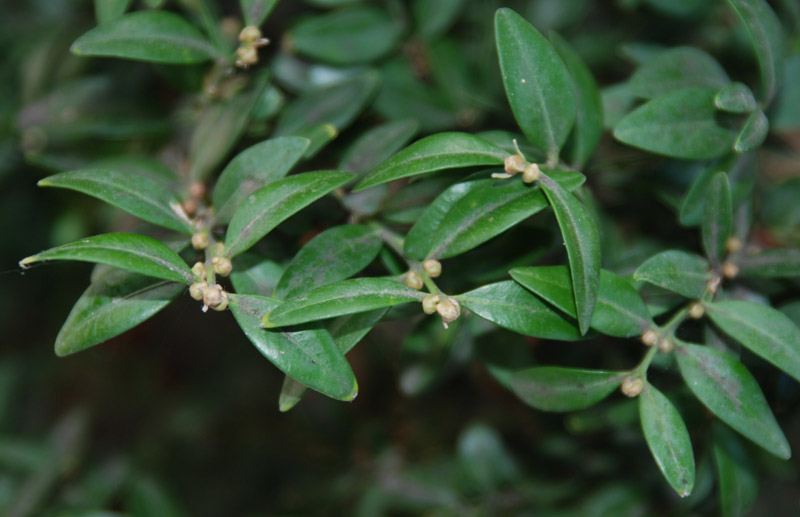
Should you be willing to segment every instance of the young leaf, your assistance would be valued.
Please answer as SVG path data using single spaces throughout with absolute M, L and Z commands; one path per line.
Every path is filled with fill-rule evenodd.
M 540 338 L 573 341 L 580 339 L 580 333 L 573 325 L 537 298 L 513 281 L 504 281 L 483 286 L 455 297 L 461 305 L 479 316 L 500 326 L 521 334 Z
M 578 321 L 581 333 L 585 334 L 590 325 L 596 302 L 600 273 L 600 250 L 599 235 L 590 213 L 576 197 L 546 175 L 542 175 L 541 181 L 542 187 L 555 214 L 564 240 L 569 262 Z
M 214 188 L 212 197 L 213 205 L 216 209 L 216 220 L 223 224 L 229 221 L 237 207 L 241 206 L 247 196 L 262 187 L 285 176 L 300 159 L 309 147 L 310 141 L 304 138 L 290 136 L 271 139 L 255 145 L 238 154 L 223 170 Z
M 502 75 L 507 97 L 516 121 L 529 141 L 547 152 L 549 162 L 555 161 L 574 123 L 576 114 L 576 100 L 571 78 L 564 63 L 550 44 L 533 26 L 511 9 L 503 8 L 497 11 L 495 17 L 495 29 L 496 43 Z
M 79 170 L 57 174 L 38 181 L 38 186 L 67 188 L 93 196 L 130 213 L 148 222 L 181 232 L 191 234 L 193 230 L 191 223 L 185 216 L 179 216 L 173 206 L 179 207 L 180 203 L 176 196 L 161 183 L 136 174 L 132 174 L 109 170 Z
M 629 86 L 632 94 L 648 99 L 655 98 L 667 93 L 692 87 L 707 87 L 717 89 L 721 88 L 729 83 L 729 79 L 723 68 L 714 58 L 704 51 L 693 47 L 676 47 L 660 53 L 655 57 L 647 61 L 643 66 L 639 67 L 629 80 Z
M 414 290 L 397 281 L 386 278 L 356 278 L 322 286 L 308 292 L 304 295 L 282 304 L 264 316 L 261 326 L 268 328 L 291 325 L 349 314 L 367 311 L 423 299 L 426 294 Z
M 275 290 L 275 297 L 285 300 L 296 297 L 314 288 L 343 280 L 359 272 L 375 259 L 383 244 L 381 238 L 374 230 L 362 225 L 343 225 L 323 231 L 306 244 L 295 256 L 284 272 Z
M 76 40 L 70 50 L 77 55 L 98 56 L 108 56 L 171 64 L 187 64 L 203 62 L 213 57 L 217 57 L 213 48 L 195 27 L 179 15 L 165 11 L 153 10 L 145 10 L 126 14 L 88 31 Z
M 279 0 L 240 0 L 240 5 L 244 20 L 246 26 L 254 26 L 258 27 L 262 25 L 264 21 L 276 5 Z
M 732 204 L 727 174 L 723 172 L 718 172 L 712 178 L 706 193 L 703 222 L 701 228 L 703 249 L 713 265 L 718 263 L 725 253 L 727 241 L 731 233 L 732 225 Z
M 753 352 L 800 381 L 800 329 L 786 315 L 767 305 L 750 301 L 733 300 L 711 303 L 706 306 L 707 313 L 713 322 L 724 332 L 741 343 Z
M 769 129 L 769 122 L 766 116 L 762 110 L 756 109 L 750 114 L 740 132 L 734 144 L 734 150 L 738 153 L 746 153 L 754 150 L 761 146 L 767 136 Z
M 762 88 L 763 88 L 762 96 L 765 105 L 768 105 L 774 96 L 781 82 L 781 77 L 783 72 L 784 42 L 782 27 L 779 19 L 765 0 L 727 0 L 739 16 L 747 30 L 753 43 L 761 71 Z
M 182 283 L 193 283 L 193 274 L 184 261 L 177 254 L 164 244 L 152 238 L 143 235 L 124 233 L 109 233 L 86 238 L 78 241 L 53 248 L 23 259 L 19 264 L 23 269 L 37 262 L 52 260 L 74 260 L 106 264 L 119 268 L 149 276 Z
M 575 369 L 556 367 L 534 367 L 515 372 L 511 377 L 510 384 L 511 391 L 532 407 L 545 411 L 573 411 L 588 408 L 606 397 L 618 388 L 625 374 L 620 372 L 611 371 Z
M 717 108 L 724 111 L 740 114 L 750 113 L 757 108 L 757 103 L 750 88 L 745 84 L 738 82 L 731 82 L 719 90 L 716 95 L 714 101 Z
M 230 258 L 247 250 L 279 224 L 292 215 L 351 179 L 354 175 L 339 171 L 319 171 L 294 175 L 271 183 L 248 196 L 232 217 L 226 236 L 226 252 Z
M 734 262 L 740 269 L 740 274 L 746 276 L 765 277 L 792 278 L 800 276 L 800 249 L 795 248 L 791 249 L 772 249 L 764 250 L 754 254 L 744 254 L 735 257 Z
M 568 150 L 569 160 L 574 167 L 580 169 L 591 157 L 601 137 L 603 128 L 603 108 L 598 86 L 591 72 L 576 51 L 560 36 L 554 32 L 550 32 L 550 41 L 564 62 L 572 78 L 576 95 L 576 120 Z
M 701 298 L 705 292 L 707 283 L 711 278 L 710 267 L 708 261 L 700 256 L 676 250 L 669 250 L 660 253 L 646 260 L 635 272 L 633 278 L 637 281 L 644 281 L 682 295 L 688 298 L 697 299 Z
M 790 447 L 783 433 L 777 423 L 758 384 L 745 366 L 728 353 L 705 346 L 687 344 L 676 347 L 676 355 L 680 371 L 688 387 L 701 402 L 719 418 L 741 434 L 775 455 L 785 459 L 790 457 Z
M 628 281 L 609 271 L 601 270 L 596 306 L 591 322 L 591 327 L 604 334 L 619 337 L 634 337 L 653 327 L 654 324 L 646 305 L 639 294 Z M 576 318 L 575 302 L 569 272 L 565 266 L 545 266 L 541 267 L 523 267 L 511 269 L 509 273 L 520 284 L 571 317 Z
M 715 90 L 711 88 L 695 87 L 671 92 L 656 98 L 637 108 L 620 121 L 614 129 L 614 135 L 619 141 L 651 152 L 684 159 L 710 159 L 722 156 L 730 152 L 737 134 L 733 129 L 719 125 L 717 121 L 717 111 L 714 105 Z
M 229 294 L 230 308 L 239 325 L 249 339 L 261 353 L 283 372 L 309 387 L 335 399 L 349 401 L 354 399 L 358 391 L 356 379 L 349 364 L 337 347 L 329 333 L 320 327 L 309 327 L 303 330 L 288 332 L 265 330 L 260 327 L 261 318 L 279 305 L 280 301 L 258 296 Z
M 642 429 L 649 448 L 661 472 L 675 491 L 682 497 L 688 496 L 693 489 L 695 478 L 695 464 L 691 440 L 685 424 L 679 413 L 670 400 L 654 387 L 646 381 L 644 389 L 639 397 L 639 409 Z
M 127 10 L 131 4 L 131 0 L 94 0 L 94 5 L 95 13 L 98 24 L 103 24 L 122 16 Z
M 757 474 L 745 448 L 737 436 L 723 425 L 715 423 L 712 428 L 713 443 L 712 450 L 717 477 L 721 515 L 725 517 L 736 517 L 747 515 L 756 499 L 758 488 L 758 481 Z
M 344 170 L 358 174 L 362 174 L 376 167 L 387 160 L 409 142 L 419 130 L 419 125 L 415 120 L 408 119 L 388 122 L 365 132 L 350 146 L 344 154 L 339 164 L 339 169 Z
M 502 165 L 509 154 L 494 145 L 478 137 L 464 133 L 451 132 L 432 135 L 414 143 L 394 156 L 360 181 L 353 190 L 358 191 L 377 185 L 398 179 L 446 169 L 488 165 Z
M 164 308 L 186 288 L 185 284 L 159 280 L 122 270 L 112 268 L 107 270 L 93 280 L 90 286 L 77 301 L 58 334 L 55 345 L 56 355 L 63 356 L 83 350 L 112 338 L 140 324 Z

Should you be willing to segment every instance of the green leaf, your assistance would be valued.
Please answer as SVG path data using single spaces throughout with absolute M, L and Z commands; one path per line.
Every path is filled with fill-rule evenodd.
M 600 248 L 599 235 L 590 213 L 576 197 L 562 188 L 559 184 L 543 174 L 541 180 L 542 187 L 553 209 L 560 228 L 568 256 L 578 321 L 581 333 L 585 334 L 589 327 L 595 307 L 600 274 Z
M 509 154 L 494 145 L 478 137 L 464 133 L 449 132 L 437 134 L 421 139 L 398 153 L 360 181 L 353 190 L 358 191 L 377 185 L 398 179 L 446 169 L 469 167 L 487 165 L 502 165 Z
M 645 303 L 639 294 L 627 280 L 609 271 L 601 270 L 597 298 L 597 302 L 591 322 L 591 327 L 604 334 L 617 337 L 636 337 L 655 326 Z M 518 283 L 571 317 L 576 318 L 575 302 L 569 272 L 565 266 L 544 266 L 540 267 L 523 267 L 511 269 L 509 273 Z
M 233 269 L 230 278 L 236 292 L 240 294 L 250 294 L 268 297 L 272 296 L 275 288 L 284 270 L 283 266 L 271 260 L 266 259 L 253 253 L 246 252 L 237 256 L 233 262 Z
M 676 347 L 676 355 L 680 371 L 688 387 L 703 404 L 720 419 L 741 434 L 775 455 L 785 459 L 790 457 L 790 447 L 783 433 L 777 423 L 758 384 L 745 366 L 728 353 L 705 346 L 687 344 Z
M 788 278 L 794 278 L 800 276 L 800 249 L 795 248 L 791 249 L 772 249 L 764 250 L 754 254 L 744 254 L 736 256 L 733 260 L 740 270 L 740 274 L 746 276 Z
M 633 278 L 637 281 L 644 281 L 682 295 L 688 298 L 695 299 L 701 298 L 705 292 L 707 283 L 712 277 L 708 261 L 700 256 L 676 250 L 669 250 L 660 253 L 646 260 L 635 272 Z
M 283 221 L 310 204 L 351 179 L 352 174 L 339 171 L 320 171 L 298 174 L 275 181 L 249 195 L 233 216 L 226 235 L 226 252 L 230 258 L 247 250 Z
M 175 195 L 166 188 L 163 183 L 139 175 L 109 170 L 79 170 L 57 174 L 38 181 L 38 186 L 67 188 L 93 196 L 151 223 L 185 233 L 192 234 L 194 229 L 186 216 L 181 217 L 173 206 L 180 210 L 180 202 Z
M 752 301 L 732 300 L 711 303 L 706 305 L 706 312 L 714 323 L 724 332 L 738 341 L 753 352 L 800 381 L 800 328 L 785 315 L 772 307 Z
M 387 54 L 398 44 L 402 31 L 402 25 L 383 10 L 372 6 L 356 6 L 351 8 L 334 11 L 305 19 L 292 26 L 285 37 L 289 48 L 315 60 L 323 61 L 338 66 L 346 66 L 369 63 Z
M 431 41 L 447 32 L 447 31 L 464 11 L 465 0 L 414 0 L 412 7 L 412 11 L 417 33 L 423 41 Z
M 750 88 L 746 85 L 740 82 L 731 82 L 719 90 L 714 99 L 715 106 L 721 110 L 733 113 L 741 114 L 750 113 L 757 108 L 757 103 Z
M 735 154 L 721 160 L 714 161 L 709 164 L 698 167 L 699 172 L 697 172 L 688 189 L 680 205 L 680 221 L 682 225 L 689 226 L 700 226 L 702 223 L 708 187 L 713 176 L 719 172 L 733 172 L 734 169 L 740 165 Z
M 108 269 L 92 281 L 89 287 L 77 301 L 58 334 L 55 345 L 56 355 L 63 356 L 72 354 L 108 340 L 140 324 L 164 308 L 186 288 L 185 284 L 163 281 L 117 269 Z
M 94 8 L 98 24 L 103 24 L 120 17 L 125 13 L 131 4 L 131 0 L 94 0 Z
M 275 290 L 275 296 L 281 299 L 291 299 L 316 287 L 341 281 L 359 272 L 375 259 L 383 244 L 382 239 L 374 230 L 362 225 L 342 225 L 327 230 L 316 236 L 300 250 L 285 270 Z
M 339 169 L 348 171 L 358 174 L 362 174 L 376 167 L 387 160 L 409 142 L 419 130 L 419 124 L 413 120 L 399 120 L 386 123 L 364 132 L 345 152 L 339 164 Z
M 710 159 L 722 156 L 731 151 L 737 132 L 728 127 L 721 126 L 717 120 L 717 111 L 714 105 L 715 90 L 710 88 L 688 88 L 671 92 L 656 98 L 637 108 L 620 121 L 614 129 L 614 135 L 619 141 L 644 150 L 677 158 L 692 159 Z
M 629 81 L 630 90 L 634 95 L 648 99 L 654 98 L 673 91 L 694 87 L 708 87 L 717 90 L 727 85 L 730 80 L 722 67 L 714 58 L 704 51 L 693 47 L 676 47 L 660 53 L 654 58 L 649 60 L 632 75 Z
M 263 317 L 262 324 L 264 328 L 292 325 L 381 308 L 423 299 L 426 294 L 414 290 L 397 281 L 386 278 L 356 278 L 322 286 L 308 292 L 304 295 L 282 304 Z
M 310 144 L 303 157 L 307 159 L 311 159 L 320 151 L 338 136 L 338 131 L 332 124 L 326 123 L 322 123 L 297 131 L 296 136 L 302 137 L 309 140 Z
M 678 411 L 668 398 L 646 381 L 644 389 L 639 397 L 639 409 L 642 429 L 649 448 L 661 472 L 675 491 L 682 497 L 688 496 L 693 489 L 695 478 L 695 464 L 691 440 L 685 424 Z
M 717 475 L 717 480 L 721 513 L 722 517 L 742 517 L 748 514 L 757 497 L 758 487 L 758 480 L 756 471 L 748 455 L 747 451 L 736 435 L 722 425 L 715 424 L 712 429 L 713 442 L 712 447 L 712 452 Z
M 273 310 L 280 302 L 273 299 L 257 296 L 229 294 L 230 306 L 234 316 L 247 337 L 258 349 L 261 353 L 283 372 L 307 386 L 328 396 L 339 400 L 350 401 L 356 397 L 358 390 L 356 379 L 349 364 L 327 331 L 318 326 L 292 332 L 285 332 L 261 329 L 260 325 L 262 316 Z
M 18 264 L 24 269 L 37 262 L 52 260 L 74 260 L 106 264 L 119 268 L 149 276 L 182 283 L 193 283 L 193 274 L 184 261 L 177 254 L 164 244 L 152 238 L 143 235 L 124 233 L 109 233 L 86 238 L 47 250 L 24 259 Z
M 738 153 L 746 153 L 757 149 L 765 140 L 769 131 L 769 122 L 766 116 L 762 110 L 756 109 L 750 114 L 745 123 L 734 144 L 734 150 Z
M 707 256 L 714 265 L 723 257 L 726 251 L 726 244 L 731 233 L 733 216 L 732 211 L 732 203 L 728 178 L 726 172 L 718 172 L 711 179 L 706 193 L 703 219 L 701 229 L 703 248 Z
M 304 138 L 290 136 L 271 139 L 252 146 L 238 154 L 223 170 L 213 190 L 212 200 L 217 213 L 216 220 L 222 223 L 228 222 L 235 211 L 251 193 L 274 181 L 284 177 L 300 159 L 308 148 L 310 141 Z
M 550 32 L 550 41 L 564 62 L 572 78 L 576 96 L 576 119 L 568 149 L 569 160 L 574 167 L 579 169 L 585 165 L 591 157 L 600 139 L 603 129 L 603 107 L 598 86 L 591 72 L 578 54 L 567 41 L 555 32 Z
M 618 388 L 625 374 L 620 372 L 610 371 L 576 369 L 556 367 L 534 367 L 515 372 L 511 377 L 510 390 L 532 407 L 545 411 L 573 411 L 587 408 L 604 399 Z
M 246 26 L 254 26 L 258 27 L 262 25 L 264 21 L 277 4 L 278 0 L 240 0 L 240 5 L 244 20 Z
M 580 333 L 573 325 L 537 298 L 513 281 L 504 281 L 483 286 L 455 297 L 461 305 L 479 316 L 500 326 L 518 333 L 535 337 L 568 341 L 580 340 Z
M 784 41 L 781 22 L 765 0 L 727 0 L 742 21 L 750 36 L 761 71 L 762 97 L 765 105 L 769 104 L 780 85 L 783 71 L 784 51 L 783 53 Z
M 497 11 L 495 17 L 495 34 L 500 66 L 507 97 L 518 125 L 531 143 L 547 152 L 549 161 L 554 163 L 574 123 L 576 114 L 576 100 L 571 78 L 564 63 L 550 44 L 539 32 L 522 17 L 510 9 L 502 8 Z
M 180 16 L 166 11 L 146 10 L 123 15 L 86 32 L 72 44 L 71 50 L 74 54 L 90 56 L 108 56 L 170 64 L 184 64 L 199 63 L 216 56 L 214 49 L 194 26 Z

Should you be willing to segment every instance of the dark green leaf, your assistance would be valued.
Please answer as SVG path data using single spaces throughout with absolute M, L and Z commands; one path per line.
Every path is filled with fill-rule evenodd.
M 361 174 L 373 169 L 388 159 L 409 142 L 419 129 L 419 124 L 413 120 L 399 120 L 386 123 L 364 132 L 345 152 L 339 164 L 339 169 Z
M 103 24 L 122 16 L 127 10 L 131 4 L 131 0 L 94 0 L 94 8 L 98 24 Z
M 397 281 L 386 278 L 357 278 L 319 287 L 310 291 L 304 295 L 280 305 L 263 318 L 262 325 L 266 328 L 291 325 L 377 309 L 414 301 L 421 301 L 425 294 L 414 290 Z
M 738 82 L 732 82 L 719 90 L 716 95 L 714 101 L 717 108 L 721 110 L 733 113 L 749 113 L 757 108 L 757 103 L 750 88 L 745 84 Z
M 240 5 L 244 20 L 246 26 L 254 26 L 259 27 L 264 21 L 276 5 L 278 0 L 240 0 Z
M 56 339 L 55 350 L 57 355 L 62 356 L 80 351 L 112 338 L 138 325 L 154 315 L 166 306 L 186 288 L 185 284 L 163 281 L 117 269 L 108 269 L 92 281 L 90 286 L 77 301 L 62 327 Z
M 236 257 L 233 262 L 233 271 L 229 276 L 237 294 L 250 294 L 271 297 L 278 282 L 284 270 L 283 266 L 271 260 L 265 259 L 258 255 L 246 252 Z
M 370 187 L 398 179 L 446 169 L 488 165 L 502 165 L 509 154 L 494 145 L 478 137 L 464 133 L 451 132 L 432 135 L 416 142 L 400 152 L 369 174 L 356 185 L 354 191 L 363 190 Z
M 555 213 L 567 251 L 579 326 L 582 334 L 586 333 L 590 325 L 595 307 L 600 274 L 600 248 L 599 235 L 590 213 L 576 197 L 543 173 L 541 180 L 542 187 Z
M 655 326 L 644 302 L 639 294 L 628 281 L 609 271 L 601 270 L 596 306 L 591 322 L 591 327 L 604 334 L 619 337 L 636 337 Z M 576 318 L 575 302 L 569 272 L 565 266 L 545 266 L 541 267 L 524 267 L 511 269 L 510 275 L 520 284 L 571 317 Z
M 239 325 L 250 340 L 262 354 L 283 372 L 309 387 L 335 399 L 349 401 L 354 399 L 358 391 L 357 382 L 350 366 L 328 332 L 319 326 L 293 332 L 265 330 L 260 327 L 261 318 L 280 304 L 278 300 L 257 296 L 229 294 L 231 309 Z
M 20 267 L 25 268 L 36 262 L 52 260 L 74 260 L 106 264 L 119 268 L 149 276 L 182 283 L 193 283 L 193 275 L 187 265 L 177 254 L 164 244 L 152 238 L 143 235 L 123 233 L 109 233 L 86 238 L 75 242 L 56 247 L 26 258 L 20 261 Z
M 707 283 L 712 277 L 708 261 L 700 256 L 676 250 L 669 250 L 658 254 L 645 261 L 634 273 L 634 279 L 638 281 L 645 281 L 692 299 L 700 299 L 705 292 Z
M 794 248 L 792 249 L 772 249 L 764 250 L 754 254 L 743 254 L 738 256 L 734 259 L 734 263 L 740 268 L 740 274 L 747 276 L 766 277 L 791 278 L 800 276 L 800 249 Z
M 698 226 L 702 224 L 706 198 L 708 187 L 712 177 L 719 172 L 726 172 L 731 171 L 738 163 L 737 156 L 733 155 L 721 160 L 714 161 L 710 164 L 705 164 L 696 168 L 696 174 L 689 187 L 680 205 L 680 221 L 682 225 L 689 226 Z
M 754 150 L 761 146 L 766 138 L 769 131 L 769 122 L 763 111 L 757 109 L 750 114 L 745 123 L 734 144 L 734 150 L 738 153 L 746 153 Z
M 270 183 L 285 176 L 300 159 L 306 151 L 310 143 L 308 139 L 290 136 L 271 139 L 255 145 L 238 154 L 223 170 L 214 188 L 212 199 L 217 212 L 216 219 L 222 223 L 228 222 L 236 208 L 240 206 L 248 195 Z
M 695 478 L 695 464 L 691 440 L 685 424 L 679 413 L 670 400 L 650 384 L 646 382 L 644 389 L 639 397 L 639 407 L 642 429 L 646 440 L 655 461 L 664 476 L 675 491 L 682 497 L 688 496 L 693 489 Z
M 618 388 L 624 376 L 624 372 L 574 369 L 557 367 L 534 367 L 516 372 L 511 376 L 510 388 L 515 394 L 532 407 L 545 411 L 572 411 L 588 408 L 606 397 Z
M 464 11 L 464 0 L 414 0 L 412 7 L 412 12 L 416 28 L 416 31 L 423 40 L 432 40 L 444 34 Z
M 275 296 L 281 299 L 289 299 L 305 293 L 311 289 L 343 280 L 359 272 L 375 259 L 383 244 L 381 238 L 374 230 L 362 225 L 343 225 L 326 230 L 315 237 L 300 250 L 285 270 L 275 290 Z
M 537 298 L 513 281 L 505 281 L 486 285 L 455 297 L 461 305 L 483 318 L 505 328 L 528 336 L 569 341 L 580 339 L 580 333 L 573 325 Z
M 733 300 L 711 303 L 706 306 L 706 311 L 714 323 L 727 334 L 741 343 L 753 352 L 800 381 L 800 329 L 786 315 L 767 305 L 750 301 Z
M 777 423 L 758 384 L 745 366 L 728 353 L 705 346 L 687 344 L 679 346 L 675 351 L 681 373 L 687 385 L 699 400 L 719 418 L 741 434 L 777 456 L 786 459 L 790 457 L 790 447 L 783 433 Z
M 726 251 L 726 244 L 732 230 L 732 203 L 728 178 L 726 172 L 718 172 L 711 179 L 706 193 L 703 220 L 701 230 L 703 248 L 707 256 L 714 265 L 723 257 Z
M 338 131 L 332 124 L 326 123 L 322 123 L 297 131 L 296 136 L 302 137 L 309 140 L 310 144 L 303 157 L 307 159 L 311 159 L 320 151 L 338 136 Z
M 649 151 L 677 158 L 692 159 L 710 159 L 722 156 L 730 151 L 738 132 L 717 123 L 717 111 L 713 100 L 717 91 L 710 88 L 689 88 L 671 92 L 650 101 L 633 111 L 618 123 L 614 129 L 614 136 L 623 143 Z
M 536 146 L 546 151 L 550 162 L 555 161 L 574 123 L 576 114 L 576 99 L 569 72 L 561 59 L 547 40 L 523 18 L 509 8 L 498 9 L 495 18 L 495 33 L 500 65 L 507 97 L 517 122 L 528 140 Z
M 61 173 L 41 180 L 37 185 L 71 189 L 93 196 L 130 213 L 146 221 L 178 231 L 191 234 L 193 230 L 191 223 L 185 215 L 176 196 L 161 183 L 147 178 L 140 175 L 109 170 L 80 170 Z
M 339 171 L 319 171 L 295 175 L 275 181 L 249 195 L 233 216 L 226 235 L 226 252 L 231 258 L 247 250 L 279 224 L 292 215 L 351 179 L 352 174 Z
M 694 87 L 707 87 L 717 89 L 724 87 L 729 83 L 729 79 L 724 70 L 714 58 L 704 51 L 693 47 L 675 47 L 661 53 L 638 68 L 629 81 L 629 87 L 633 94 L 647 99 L 654 98 L 673 91 Z
M 215 56 L 215 51 L 196 28 L 183 18 L 176 14 L 164 11 L 146 10 L 123 15 L 91 30 L 81 36 L 73 43 L 71 50 L 74 54 L 92 56 L 109 56 L 171 64 L 186 64 L 203 62 Z
M 712 427 L 713 444 L 712 450 L 717 476 L 721 516 L 726 517 L 744 517 L 749 511 L 756 499 L 758 488 L 758 482 L 757 473 L 748 455 L 747 451 L 736 435 L 722 425 L 717 424 Z

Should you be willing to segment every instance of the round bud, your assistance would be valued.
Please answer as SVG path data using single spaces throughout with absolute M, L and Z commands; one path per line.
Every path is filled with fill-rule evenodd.
M 637 377 L 627 376 L 623 381 L 621 385 L 621 390 L 623 394 L 629 397 L 635 397 L 641 394 L 644 386 L 644 382 L 641 378 Z
M 199 232 L 192 235 L 191 241 L 193 248 L 198 250 L 202 250 L 208 247 L 209 243 L 209 237 L 207 233 L 203 232 Z
M 237 50 L 237 57 L 238 55 L 237 65 L 241 67 L 247 67 L 256 64 L 258 61 L 258 55 L 257 51 L 254 46 L 249 45 L 244 46 L 240 46 Z
M 658 344 L 659 351 L 662 353 L 667 354 L 674 350 L 674 344 L 671 339 L 667 338 L 663 338 L 665 339 L 660 340 Z
M 438 303 L 440 299 L 438 295 L 431 295 L 425 297 L 422 302 L 423 310 L 426 314 L 432 314 L 436 312 Z
M 218 311 L 224 311 L 228 306 L 228 297 L 226 292 L 222 290 L 221 295 L 221 301 L 216 305 L 211 307 L 213 310 Z
M 524 169 L 522 178 L 524 183 L 533 183 L 537 181 L 540 177 L 540 169 L 538 165 L 534 163 L 530 163 Z
M 415 271 L 409 271 L 406 275 L 404 282 L 407 286 L 413 289 L 418 290 L 422 288 L 424 284 L 422 279 L 420 275 Z
M 239 41 L 244 44 L 250 44 L 255 42 L 261 38 L 262 34 L 259 28 L 251 25 L 243 28 L 239 34 Z
M 647 346 L 652 346 L 656 344 L 658 340 L 658 333 L 651 329 L 646 331 L 642 334 L 640 339 L 643 344 Z
M 689 312 L 689 316 L 694 319 L 700 319 L 704 314 L 704 310 L 703 306 L 699 303 L 693 303 L 690 307 Z
M 218 257 L 222 257 L 225 255 L 225 251 L 226 251 L 224 242 L 217 241 L 214 246 L 213 249 L 213 255 Z
M 526 163 L 525 159 L 519 154 L 515 154 L 507 157 L 504 161 L 504 168 L 507 173 L 512 174 L 521 172 L 524 170 Z
M 722 267 L 722 272 L 725 278 L 732 279 L 738 275 L 739 271 L 739 267 L 735 264 L 731 262 L 725 262 Z
M 207 274 L 205 266 L 203 262 L 197 261 L 193 266 L 191 270 L 195 277 L 205 280 Z
M 734 236 L 728 238 L 726 245 L 726 249 L 728 253 L 735 253 L 741 250 L 743 246 L 742 240 Z
M 208 284 L 205 282 L 199 282 L 191 285 L 189 289 L 190 295 L 192 298 L 198 301 L 203 300 L 205 291 L 208 287 Z
M 198 206 L 196 199 L 188 198 L 181 203 L 181 207 L 186 214 L 190 216 L 194 214 L 197 210 Z
M 220 285 L 216 283 L 216 285 L 207 287 L 204 291 L 203 296 L 203 301 L 206 306 L 214 308 L 221 303 L 223 291 Z
M 457 319 L 460 315 L 460 305 L 454 298 L 447 298 L 436 305 L 436 312 L 439 313 L 446 328 L 447 324 Z
M 232 269 L 232 263 L 230 259 L 226 257 L 221 257 L 217 256 L 212 259 L 213 268 L 216 274 L 221 276 L 226 277 L 231 273 Z
M 194 198 L 199 199 L 204 197 L 206 192 L 206 185 L 200 181 L 196 181 L 191 184 L 188 188 L 188 193 Z
M 442 270 L 442 265 L 438 260 L 434 259 L 428 259 L 423 262 L 422 267 L 429 277 L 433 278 L 440 277 Z

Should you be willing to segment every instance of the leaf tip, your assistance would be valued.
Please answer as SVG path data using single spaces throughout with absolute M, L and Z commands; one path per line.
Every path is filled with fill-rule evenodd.
M 358 393 L 358 385 L 357 380 L 354 379 L 352 389 L 351 391 L 344 400 L 350 402 L 351 402 L 357 397 Z
M 262 319 L 260 325 L 261 328 L 267 329 L 276 327 L 277 325 L 274 324 L 269 318 L 272 313 L 272 311 L 271 311 L 265 315 Z
M 27 269 L 31 266 L 30 265 L 38 261 L 39 261 L 39 259 L 38 255 L 33 255 L 35 256 L 30 256 L 19 261 L 18 263 L 21 269 Z
M 285 413 L 292 409 L 296 404 L 299 400 L 293 400 L 289 401 L 279 401 L 279 410 L 280 412 Z

